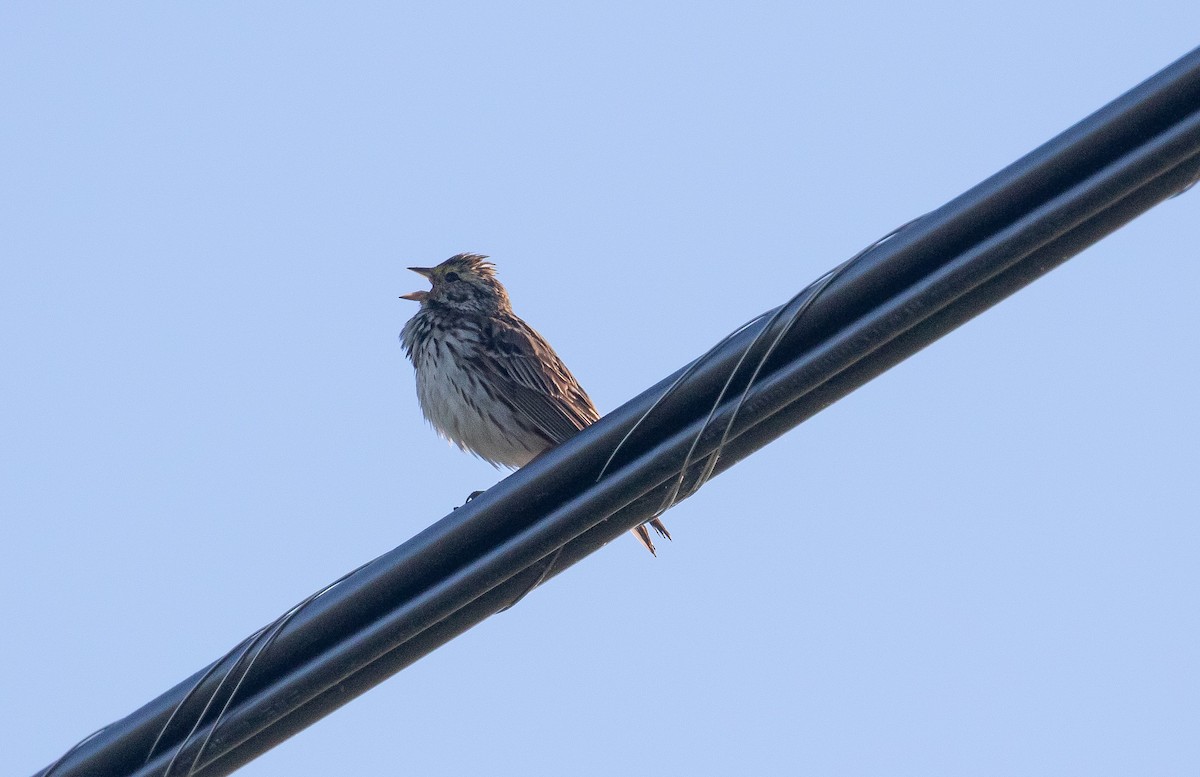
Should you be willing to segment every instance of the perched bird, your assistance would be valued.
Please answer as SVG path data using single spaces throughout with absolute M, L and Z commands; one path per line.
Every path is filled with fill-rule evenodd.
M 547 449 L 567 439 L 600 417 L 592 401 L 550 346 L 532 327 L 513 313 L 508 294 L 495 275 L 494 265 L 483 255 L 461 253 L 434 267 L 408 267 L 431 282 L 432 289 L 405 294 L 400 298 L 420 302 L 420 310 L 405 325 L 400 338 L 415 369 L 418 399 L 425 417 L 443 438 L 495 465 L 518 469 Z M 632 531 L 653 555 L 655 551 L 647 525 L 669 540 L 668 530 L 657 517 Z

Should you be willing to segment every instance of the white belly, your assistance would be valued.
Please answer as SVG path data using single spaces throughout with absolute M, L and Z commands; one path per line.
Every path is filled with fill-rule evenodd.
M 443 350 L 436 360 L 429 358 L 423 360 L 423 368 L 417 371 L 417 394 L 423 413 L 439 434 L 454 444 L 493 464 L 516 468 L 524 465 L 548 446 L 540 436 L 523 430 L 528 428 L 528 423 L 518 418 L 508 406 L 491 398 L 479 385 L 479 381 Z

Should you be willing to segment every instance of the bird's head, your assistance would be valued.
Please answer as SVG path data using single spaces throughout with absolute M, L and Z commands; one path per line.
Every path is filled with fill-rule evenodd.
M 413 267 L 407 268 L 428 279 L 432 285 L 430 290 L 404 294 L 401 298 L 419 302 L 424 307 L 434 307 L 467 313 L 487 314 L 510 309 L 510 304 L 506 291 L 495 275 L 494 265 L 484 255 L 463 253 L 456 255 L 433 267 Z

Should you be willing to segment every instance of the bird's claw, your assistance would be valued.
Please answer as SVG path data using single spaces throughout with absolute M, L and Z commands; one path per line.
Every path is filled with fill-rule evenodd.
M 464 502 L 462 506 L 464 506 L 485 492 L 481 490 L 477 490 L 470 493 Z M 457 506 L 452 509 L 456 510 L 460 508 Z

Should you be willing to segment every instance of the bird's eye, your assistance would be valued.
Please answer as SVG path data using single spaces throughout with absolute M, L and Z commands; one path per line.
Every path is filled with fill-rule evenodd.
M 455 272 L 449 272 L 445 274 L 444 279 L 445 281 L 450 282 L 458 281 L 460 279 L 458 274 Z

